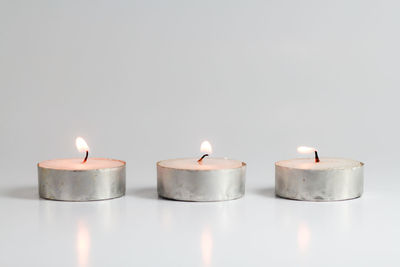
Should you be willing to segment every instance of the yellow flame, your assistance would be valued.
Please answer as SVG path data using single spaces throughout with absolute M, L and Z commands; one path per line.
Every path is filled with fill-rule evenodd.
M 207 154 L 211 154 L 212 152 L 212 148 L 211 144 L 207 141 L 203 141 L 201 144 L 200 151 L 203 153 Z
M 301 146 L 297 148 L 298 153 L 306 154 L 313 153 L 317 150 L 316 149 L 312 147 Z
M 84 152 L 89 151 L 89 148 L 85 140 L 81 137 L 77 137 L 76 140 L 76 146 L 79 152 Z

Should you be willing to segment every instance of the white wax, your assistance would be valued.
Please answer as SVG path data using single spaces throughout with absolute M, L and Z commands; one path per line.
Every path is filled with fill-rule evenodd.
M 196 161 L 200 158 L 194 158 L 176 159 L 166 160 L 159 162 L 159 166 L 169 168 L 187 170 L 210 170 L 229 169 L 238 168 L 242 167 L 242 162 L 240 161 L 228 159 L 220 158 L 213 158 L 205 157 L 201 164 Z
M 100 158 L 90 158 L 84 163 L 82 163 L 83 159 L 81 158 L 70 158 L 68 159 L 61 159 L 47 160 L 39 163 L 39 167 L 52 169 L 67 170 L 89 170 L 100 169 L 120 167 L 126 163 L 119 160 Z
M 293 169 L 314 170 L 321 170 L 340 169 L 344 169 L 362 166 L 361 162 L 349 159 L 335 158 L 320 158 L 320 162 L 316 163 L 314 158 L 299 158 L 295 159 L 280 161 L 275 164 L 282 167 L 293 168 Z

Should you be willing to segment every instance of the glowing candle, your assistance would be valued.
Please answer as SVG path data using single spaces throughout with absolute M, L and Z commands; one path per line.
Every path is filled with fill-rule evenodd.
M 109 199 L 119 197 L 125 195 L 125 170 L 126 162 L 112 159 L 98 158 L 89 158 L 89 147 L 83 138 L 79 137 L 76 140 L 76 146 L 79 152 L 85 153 L 84 159 L 80 158 L 56 159 L 43 161 L 38 164 L 39 196 L 43 198 L 56 200 L 75 201 L 83 201 Z
M 160 196 L 171 199 L 189 201 L 217 201 L 234 199 L 239 198 L 244 195 L 245 185 L 245 178 L 246 164 L 240 161 L 223 158 L 215 158 L 209 157 L 212 152 L 212 146 L 208 141 L 204 141 L 201 145 L 200 151 L 204 154 L 199 158 L 189 158 L 165 160 L 157 163 L 157 180 L 158 192 Z
M 291 199 L 315 201 L 325 201 L 342 200 L 356 198 L 361 196 L 363 191 L 363 163 L 358 161 L 348 159 L 336 158 L 319 158 L 317 150 L 314 148 L 302 146 L 298 148 L 298 153 L 310 153 L 314 154 L 314 158 L 303 158 L 280 161 L 275 163 L 275 191 L 278 196 Z

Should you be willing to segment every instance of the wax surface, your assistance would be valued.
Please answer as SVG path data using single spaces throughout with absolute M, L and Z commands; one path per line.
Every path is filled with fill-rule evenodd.
M 320 158 L 320 162 L 316 163 L 314 158 L 300 158 L 298 159 L 286 160 L 277 162 L 276 165 L 289 168 L 300 169 L 320 170 L 339 169 L 343 169 L 357 167 L 361 166 L 362 164 L 361 162 L 349 159 L 335 158 Z
M 178 169 L 195 170 L 208 170 L 229 169 L 242 167 L 242 162 L 240 161 L 228 159 L 220 158 L 211 158 L 205 157 L 200 165 L 197 161 L 199 158 L 194 158 L 176 159 L 166 160 L 159 162 L 159 165 L 163 167 Z
M 113 168 L 122 166 L 126 163 L 119 160 L 100 158 L 89 158 L 86 163 L 82 163 L 83 159 L 81 158 L 70 158 L 68 159 L 61 159 L 47 160 L 39 163 L 39 167 L 52 169 L 69 170 L 91 170 L 98 169 Z

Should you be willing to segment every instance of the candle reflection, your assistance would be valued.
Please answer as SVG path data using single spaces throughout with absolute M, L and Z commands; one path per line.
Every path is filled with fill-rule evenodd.
M 201 244 L 203 267 L 211 266 L 212 257 L 213 241 L 212 234 L 209 228 L 207 226 L 205 229 L 204 227 L 201 237 Z
M 298 247 L 301 253 L 302 252 L 307 252 L 309 247 L 311 236 L 311 234 L 309 228 L 306 224 L 302 223 L 300 223 L 298 227 L 297 240 Z
M 87 225 L 84 221 L 79 221 L 78 223 L 77 240 L 76 242 L 78 261 L 78 266 L 81 267 L 87 267 L 88 265 L 89 260 L 90 244 L 90 236 Z
M 161 221 L 162 225 L 165 229 L 170 230 L 172 226 L 173 222 L 173 214 L 171 213 L 171 209 L 168 207 L 163 207 L 160 212 L 161 217 Z

